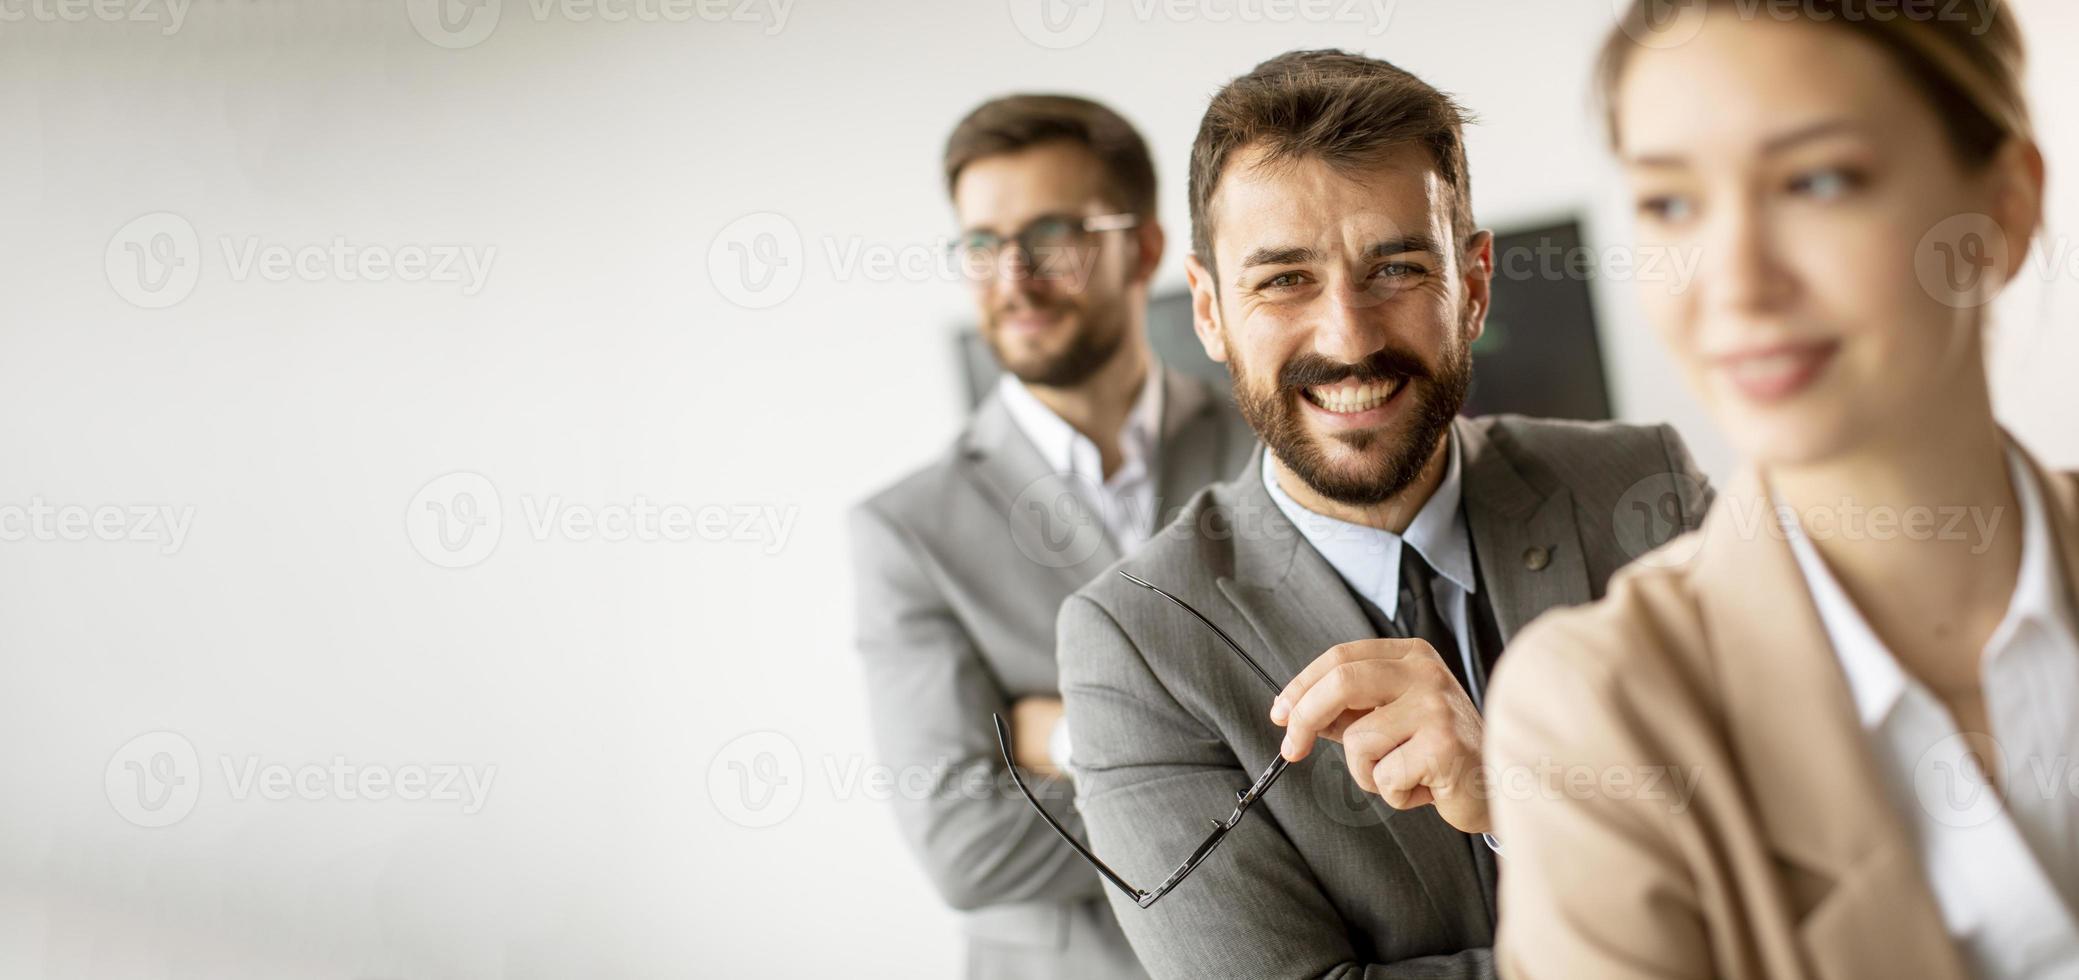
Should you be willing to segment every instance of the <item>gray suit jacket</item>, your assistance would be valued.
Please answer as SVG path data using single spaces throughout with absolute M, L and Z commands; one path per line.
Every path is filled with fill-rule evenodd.
M 1324 744 L 1287 772 L 1191 878 L 1146 911 L 1113 893 L 1124 929 L 1152 975 L 1163 978 L 1386 977 L 1491 977 L 1494 924 L 1494 857 L 1479 839 L 1455 831 L 1428 806 L 1400 813 L 1354 786 L 1337 745 Z M 1277 753 L 1283 730 L 1267 718 L 1273 692 L 1188 614 L 1112 573 L 1081 589 L 1060 612 L 1061 667 L 1080 806 L 1093 850 L 1138 887 L 1152 887 L 1179 864 Z M 1481 577 L 1505 640 L 1545 609 L 1598 599 L 1612 572 L 1638 554 L 1700 521 L 1710 491 L 1672 429 L 1534 420 L 1504 416 L 1454 422 L 1463 455 L 1463 501 Z M 1241 477 L 1200 494 L 1175 522 L 1120 566 L 1187 601 L 1237 640 L 1274 678 L 1289 678 L 1334 644 L 1377 635 L 1340 577 L 1275 506 L 1262 484 L 1260 457 Z
M 1057 694 L 1054 626 L 1061 601 L 1120 557 L 1099 521 L 1049 468 L 993 394 L 947 455 L 866 501 L 852 513 L 858 645 L 864 659 L 875 739 L 881 762 L 898 771 L 896 813 L 904 835 L 945 902 L 965 913 L 971 977 L 1144 977 L 1101 894 L 1101 883 L 1004 779 L 990 716 L 1021 696 Z M 1158 528 L 1201 488 L 1241 470 L 1254 447 L 1254 435 L 1226 401 L 1202 381 L 1164 370 L 1163 416 L 1155 460 Z M 1057 780 L 1034 786 L 1058 813 L 1071 816 L 1070 786 Z

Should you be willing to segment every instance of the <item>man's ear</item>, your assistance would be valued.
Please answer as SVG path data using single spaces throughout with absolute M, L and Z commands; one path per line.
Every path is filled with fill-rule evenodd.
M 1165 251 L 1166 235 L 1159 223 L 1151 218 L 1135 225 L 1134 232 L 1137 247 L 1135 266 L 1132 279 L 1136 284 L 1146 284 L 1152 281 Z
M 1212 272 L 1203 264 L 1195 253 L 1187 254 L 1185 262 L 1187 280 L 1192 296 L 1193 322 L 1194 331 L 1208 358 L 1219 363 L 1226 363 L 1229 358 L 1224 333 L 1218 319 L 1220 313 L 1217 282 Z
M 1468 347 L 1482 336 L 1488 312 L 1491 307 L 1491 287 L 1494 263 L 1493 254 L 1493 234 L 1487 230 L 1479 230 L 1471 236 L 1461 254 L 1461 273 L 1466 304 L 1467 342 Z

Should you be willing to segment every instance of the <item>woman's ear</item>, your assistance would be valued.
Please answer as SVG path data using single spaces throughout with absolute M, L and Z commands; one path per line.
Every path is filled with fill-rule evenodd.
M 2046 174 L 2045 161 L 2039 148 L 2031 139 L 2017 138 L 2008 140 L 1993 161 L 1995 188 L 1994 215 L 2006 240 L 2007 267 L 2002 282 L 2011 282 L 2020 271 L 2041 226 Z
M 1185 261 L 1187 280 L 1192 296 L 1193 324 L 1194 332 L 1208 357 L 1218 363 L 1227 363 L 1229 356 L 1224 333 L 1218 320 L 1220 310 L 1217 292 L 1217 283 L 1211 270 L 1206 267 L 1195 253 L 1187 254 Z

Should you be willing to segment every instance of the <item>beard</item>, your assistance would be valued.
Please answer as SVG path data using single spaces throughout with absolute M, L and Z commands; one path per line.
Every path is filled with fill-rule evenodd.
M 1043 387 L 1064 388 L 1080 385 L 1113 359 L 1127 339 L 1129 321 L 1123 299 L 1113 302 L 1095 303 L 1081 307 L 1069 302 L 1042 303 L 1026 301 L 1039 312 L 1073 318 L 1072 332 L 1062 348 L 1051 353 L 1017 352 L 1007 349 L 1000 323 L 1007 310 L 993 312 L 984 336 L 1002 367 L 1025 384 Z
M 1470 345 L 1458 344 L 1445 350 L 1440 366 L 1433 371 L 1412 353 L 1396 348 L 1385 349 L 1354 365 L 1308 353 L 1299 354 L 1282 366 L 1267 391 L 1259 387 L 1237 357 L 1229 362 L 1235 400 L 1243 416 L 1280 461 L 1316 493 L 1345 506 L 1373 507 L 1397 496 L 1418 478 L 1449 425 L 1463 406 L 1471 383 Z M 1300 404 L 1306 387 L 1330 384 L 1347 379 L 1364 383 L 1399 380 L 1404 387 L 1393 396 L 1413 400 L 1404 422 L 1392 429 L 1336 433 L 1322 438 L 1308 433 Z M 1338 442 L 1353 459 L 1338 463 L 1325 441 Z

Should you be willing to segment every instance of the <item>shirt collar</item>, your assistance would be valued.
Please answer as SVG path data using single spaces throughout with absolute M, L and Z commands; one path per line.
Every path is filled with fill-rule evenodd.
M 1350 587 L 1372 602 L 1389 618 L 1398 615 L 1400 548 L 1410 544 L 1431 567 L 1470 596 L 1478 591 L 1471 556 L 1470 536 L 1462 508 L 1462 454 L 1454 431 L 1447 430 L 1447 460 L 1445 476 L 1402 535 L 1326 516 L 1305 508 L 1282 489 L 1269 458 L 1262 468 L 1265 486 L 1274 503 Z
M 1776 516 L 1806 582 L 1819 618 L 1845 674 L 1864 729 L 1873 730 L 1882 724 L 1913 682 L 1853 603 L 1799 525 L 1794 508 L 1775 501 Z M 2006 455 L 2010 476 L 2021 511 L 2023 542 L 2019 575 L 2008 609 L 1984 648 L 1995 658 L 2009 646 L 2019 630 L 2032 626 L 2069 635 L 2073 630 L 2059 596 L 2066 594 L 2050 539 L 2046 507 L 2022 455 L 2010 445 Z
M 1005 371 L 998 382 L 998 392 L 1015 424 L 1038 451 L 1049 468 L 1058 475 L 1085 477 L 1094 485 L 1105 485 L 1100 452 L 1094 443 L 1047 407 L 1016 377 Z M 1110 483 L 1147 470 L 1158 441 L 1163 399 L 1162 367 L 1153 361 L 1121 431 L 1122 464 Z

